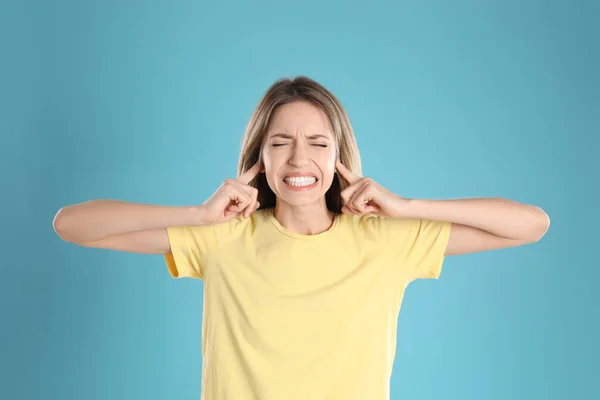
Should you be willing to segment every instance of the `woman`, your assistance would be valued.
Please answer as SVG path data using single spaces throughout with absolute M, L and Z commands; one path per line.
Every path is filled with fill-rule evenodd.
M 112 200 L 97 200 L 66 207 L 58 212 L 53 225 L 62 239 L 79 245 L 134 252 L 164 254 L 171 276 L 205 279 L 202 393 L 203 400 L 387 399 L 395 350 L 397 316 L 406 286 L 417 278 L 438 278 L 445 256 L 517 246 L 538 241 L 549 227 L 549 218 L 540 208 L 503 199 L 421 200 L 404 198 L 385 189 L 374 180 L 362 177 L 359 154 L 350 122 L 340 102 L 327 89 L 307 77 L 277 80 L 263 96 L 248 124 L 242 145 L 238 179 L 228 179 L 202 206 L 176 207 L 135 204 Z

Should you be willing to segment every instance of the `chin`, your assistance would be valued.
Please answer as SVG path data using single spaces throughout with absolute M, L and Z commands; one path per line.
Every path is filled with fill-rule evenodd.
M 320 201 L 320 197 L 315 197 L 309 198 L 307 197 L 303 198 L 299 198 L 291 196 L 282 196 L 284 197 L 280 197 L 280 199 L 291 206 L 296 207 L 300 207 L 309 206 L 314 204 Z
M 278 188 L 278 190 L 273 192 L 276 192 L 276 197 L 288 204 L 295 207 L 301 207 L 306 206 L 313 205 L 320 202 L 324 200 L 327 190 L 323 190 L 326 188 L 321 187 L 306 191 L 297 191 L 289 190 L 285 188 Z

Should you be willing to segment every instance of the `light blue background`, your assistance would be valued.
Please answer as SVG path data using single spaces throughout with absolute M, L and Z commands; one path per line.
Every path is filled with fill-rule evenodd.
M 344 1 L 274 2 L 250 5 L 256 2 L 144 1 L 3 1 L 0 10 L 1 253 L 0 399 L 198 399 L 200 391 L 201 361 L 202 281 L 170 279 L 161 257 L 81 248 L 61 241 L 53 232 L 52 220 L 59 207 L 99 197 L 178 206 L 202 203 L 225 178 L 235 175 L 240 141 L 247 120 L 263 92 L 278 77 L 305 74 L 323 83 L 340 98 L 353 120 L 366 174 L 400 195 L 420 198 L 505 197 L 542 206 L 552 218 L 552 227 L 542 242 L 519 248 L 448 258 L 440 281 L 420 281 L 409 287 L 399 319 L 398 346 L 392 382 L 392 399 L 545 399 L 599 399 L 598 259 L 598 174 L 600 6 L 594 1 L 406 1 L 350 4 Z

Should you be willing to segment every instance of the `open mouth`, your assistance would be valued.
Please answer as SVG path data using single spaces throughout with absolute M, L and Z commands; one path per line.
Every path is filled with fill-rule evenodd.
M 286 177 L 282 180 L 286 185 L 294 187 L 308 187 L 313 185 L 317 183 L 318 181 L 317 177 L 311 176 L 302 176 L 300 177 Z

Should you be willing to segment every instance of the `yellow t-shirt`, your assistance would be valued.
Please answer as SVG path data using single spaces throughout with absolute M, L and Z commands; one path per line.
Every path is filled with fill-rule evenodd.
M 204 310 L 202 330 L 202 400 L 389 400 L 390 379 L 396 348 L 397 319 L 406 285 L 416 278 L 439 278 L 450 231 L 450 222 L 384 218 L 371 215 L 358 216 L 339 214 L 328 231 L 315 235 L 303 235 L 287 231 L 274 217 L 272 208 L 255 212 L 247 219 L 240 218 L 210 227 L 169 227 L 168 234 L 173 253 L 165 256 L 169 272 L 174 278 L 190 277 L 204 280 Z

